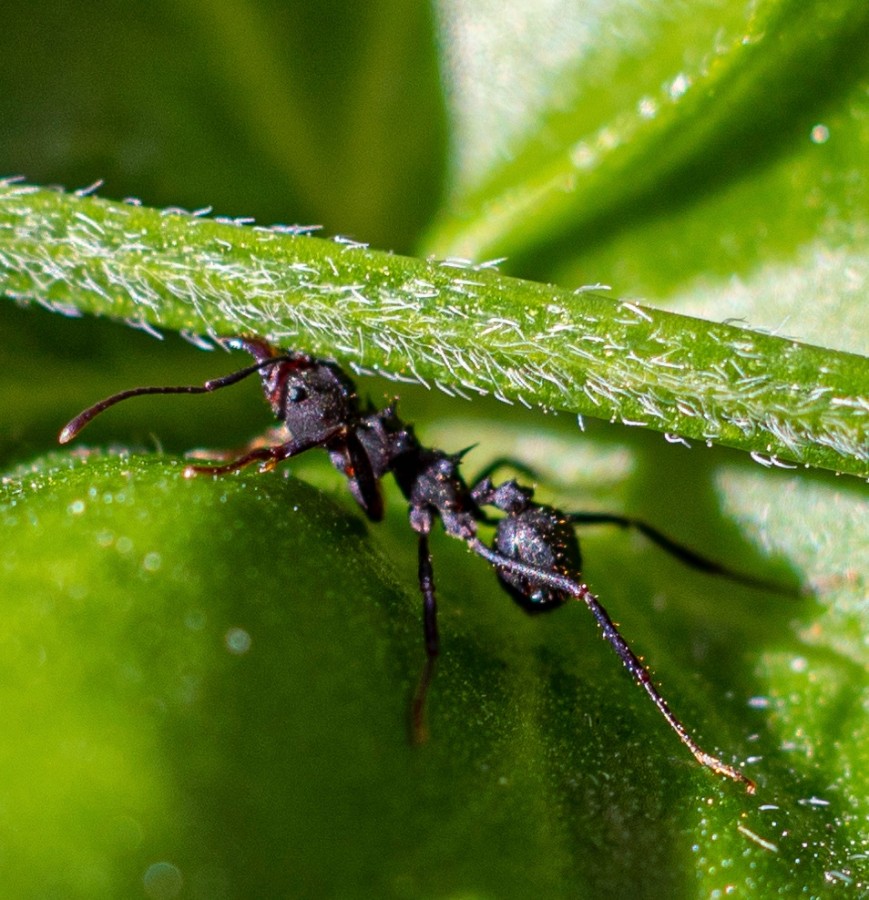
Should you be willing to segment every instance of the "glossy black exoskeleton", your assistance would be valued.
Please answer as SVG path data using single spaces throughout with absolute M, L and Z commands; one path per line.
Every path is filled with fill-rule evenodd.
M 116 394 L 83 411 L 60 432 L 60 443 L 71 441 L 92 418 L 118 402 L 144 394 L 206 393 L 230 386 L 257 372 L 261 376 L 264 393 L 281 427 L 234 457 L 215 465 L 190 464 L 184 474 L 226 475 L 257 462 L 263 471 L 312 448 L 326 449 L 333 465 L 346 477 L 350 492 L 370 521 L 380 521 L 384 515 L 381 481 L 390 472 L 408 503 L 410 524 L 418 539 L 418 578 L 423 604 L 423 625 L 426 660 L 412 704 L 412 735 L 418 743 L 426 738 L 425 703 L 439 651 L 436 598 L 429 536 L 436 522 L 492 565 L 503 588 L 528 613 L 548 612 L 573 598 L 584 603 L 631 675 L 639 683 L 691 753 L 703 765 L 754 790 L 754 783 L 737 769 L 701 749 L 670 710 L 639 658 L 634 654 L 594 594 L 580 581 L 581 555 L 574 527 L 581 524 L 611 524 L 635 528 L 688 565 L 762 587 L 771 587 L 764 581 L 737 574 L 681 545 L 641 521 L 613 514 L 569 513 L 533 501 L 533 491 L 511 480 L 495 485 L 489 477 L 496 464 L 470 489 L 460 471 L 462 456 L 422 446 L 411 427 L 399 419 L 394 405 L 381 409 L 361 404 L 354 383 L 336 363 L 295 351 L 281 353 L 263 340 L 238 338 L 226 343 L 251 353 L 255 364 L 197 386 L 135 388 Z M 479 525 L 495 527 L 494 541 L 490 547 L 477 536 Z

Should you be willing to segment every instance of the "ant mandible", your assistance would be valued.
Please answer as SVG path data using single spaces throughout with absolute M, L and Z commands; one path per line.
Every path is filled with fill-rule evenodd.
M 502 586 L 519 605 L 529 613 L 549 611 L 573 598 L 585 603 L 620 660 L 700 764 L 755 791 L 755 783 L 737 769 L 702 749 L 679 721 L 653 683 L 646 668 L 627 643 L 595 595 L 578 579 L 582 561 L 574 525 L 602 523 L 633 527 L 688 565 L 756 586 L 771 587 L 766 582 L 734 572 L 686 548 L 639 520 L 613 514 L 569 513 L 533 501 L 533 491 L 511 480 L 494 486 L 490 476 L 501 463 L 494 463 L 470 489 L 460 473 L 462 454 L 450 454 L 421 445 L 410 426 L 400 420 L 394 404 L 384 409 L 362 406 L 352 380 L 337 364 L 296 351 L 281 352 L 260 339 L 234 338 L 224 343 L 252 354 L 255 363 L 233 373 L 195 386 L 141 387 L 117 393 L 81 412 L 60 431 L 59 442 L 68 443 L 97 415 L 118 402 L 146 394 L 209 393 L 232 385 L 259 372 L 265 395 L 287 439 L 267 446 L 256 440 L 238 456 L 220 465 L 188 465 L 184 473 L 188 478 L 199 474 L 224 475 L 259 462 L 263 471 L 312 448 L 325 448 L 334 466 L 345 476 L 351 493 L 369 520 L 380 521 L 384 512 L 380 481 L 390 472 L 408 502 L 410 525 L 418 536 L 418 578 L 423 604 L 423 625 L 426 659 L 411 706 L 411 729 L 416 743 L 426 740 L 425 706 L 439 651 L 436 598 L 429 536 L 436 520 L 440 520 L 446 533 L 465 542 L 468 548 L 491 564 Z M 479 524 L 495 526 L 493 546 L 486 545 L 476 534 Z M 483 507 L 495 508 L 501 516 L 489 516 Z

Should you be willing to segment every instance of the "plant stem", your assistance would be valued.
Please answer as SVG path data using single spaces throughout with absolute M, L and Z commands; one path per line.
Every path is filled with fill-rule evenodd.
M 299 229 L 246 227 L 231 222 L 0 182 L 0 288 L 7 295 L 69 313 L 89 313 L 214 336 L 256 334 L 280 345 L 335 358 L 358 369 L 431 384 L 460 395 L 478 393 L 654 429 L 671 435 L 745 449 L 766 464 L 802 463 L 866 477 L 869 473 L 866 425 L 869 414 L 869 367 L 865 358 L 734 327 L 642 307 L 585 290 L 575 292 L 502 276 L 490 264 L 475 265 L 463 260 L 419 260 L 374 251 L 353 242 L 313 238 Z

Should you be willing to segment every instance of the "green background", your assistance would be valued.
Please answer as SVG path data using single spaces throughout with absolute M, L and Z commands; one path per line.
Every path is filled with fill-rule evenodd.
M 423 657 L 413 537 L 394 491 L 384 526 L 365 525 L 339 480 L 315 453 L 270 476 L 183 481 L 179 454 L 190 447 L 238 445 L 269 423 L 255 384 L 209 398 L 143 400 L 105 416 L 69 454 L 53 452 L 58 427 L 88 402 L 134 384 L 192 383 L 230 370 L 230 360 L 96 319 L 70 319 L 5 301 L 0 310 L 0 449 L 7 474 L 0 490 L 0 600 L 4 608 L 0 687 L 0 877 L 14 896 L 325 896 L 468 897 L 637 895 L 641 897 L 859 894 L 866 886 L 866 485 L 828 473 L 767 469 L 736 452 L 685 446 L 634 429 L 552 416 L 401 387 L 402 408 L 425 441 L 452 450 L 479 443 L 465 464 L 469 473 L 507 452 L 538 470 L 540 496 L 563 507 L 631 512 L 719 559 L 810 592 L 782 598 L 688 572 L 637 537 L 594 529 L 584 541 L 585 576 L 651 666 L 673 706 L 704 744 L 741 763 L 761 786 L 753 798 L 697 767 L 625 675 L 580 607 L 529 620 L 498 589 L 485 565 L 445 538 L 434 543 L 445 651 L 429 707 L 432 742 L 417 750 L 407 745 L 407 706 Z M 186 1 L 179 4 L 5 4 L 0 62 L 0 172 L 73 189 L 104 179 L 101 195 L 272 222 L 314 224 L 397 252 L 491 258 L 507 255 L 502 271 L 572 287 L 608 283 L 615 294 L 719 321 L 728 319 L 842 350 L 867 353 L 867 13 L 862 2 L 588 3 L 308 4 Z M 365 379 L 362 389 L 378 402 L 396 386 Z

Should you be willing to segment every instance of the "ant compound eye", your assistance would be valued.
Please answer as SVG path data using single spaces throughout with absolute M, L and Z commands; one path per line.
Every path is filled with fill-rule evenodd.
M 307 399 L 308 393 L 306 389 L 302 386 L 294 385 L 287 390 L 287 401 L 293 403 L 301 402 Z

